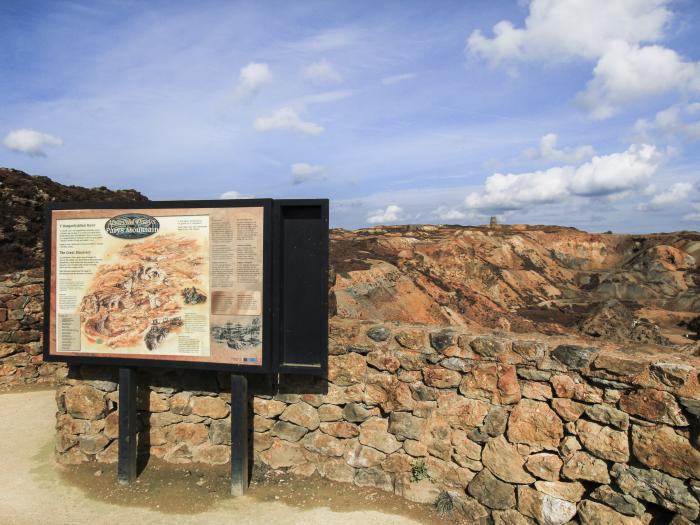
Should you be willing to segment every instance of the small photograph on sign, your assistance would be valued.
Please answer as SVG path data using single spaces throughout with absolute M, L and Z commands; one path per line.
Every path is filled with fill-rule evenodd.
M 213 343 L 220 346 L 224 346 L 233 351 L 242 351 L 259 348 L 262 342 L 261 321 L 260 317 L 256 316 L 234 316 L 225 320 L 218 318 L 216 324 L 212 324 L 211 335 Z

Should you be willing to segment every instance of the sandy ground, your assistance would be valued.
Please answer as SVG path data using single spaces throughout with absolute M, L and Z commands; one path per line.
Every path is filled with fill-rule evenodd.
M 200 472 L 195 469 L 147 466 L 137 485 L 124 492 L 115 483 L 115 466 L 87 466 L 81 469 L 67 469 L 57 466 L 53 459 L 55 405 L 53 389 L 0 395 L 0 524 L 25 525 L 62 525 L 135 523 L 142 525 L 171 523 L 200 525 L 241 523 L 246 524 L 320 524 L 324 525 L 370 523 L 374 525 L 436 523 L 444 521 L 427 508 L 410 504 L 394 496 L 323 481 L 308 482 L 303 479 L 268 484 L 264 482 L 253 485 L 246 496 L 234 500 L 225 494 L 226 480 L 224 470 L 215 475 L 207 470 Z M 179 505 L 168 505 L 176 500 Z

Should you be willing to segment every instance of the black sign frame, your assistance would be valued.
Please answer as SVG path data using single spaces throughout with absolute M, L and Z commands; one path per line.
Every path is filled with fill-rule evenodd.
M 43 336 L 43 359 L 47 362 L 61 362 L 77 365 L 95 365 L 102 366 L 194 369 L 235 373 L 267 374 L 276 373 L 276 360 L 273 355 L 273 333 L 272 271 L 273 229 L 272 221 L 273 199 L 241 199 L 229 200 L 220 200 L 196 200 L 129 202 L 82 202 L 48 203 L 45 210 L 45 227 L 44 238 L 45 258 L 44 281 L 44 310 L 45 314 Z M 179 360 L 170 360 L 166 358 L 144 359 L 126 356 L 122 357 L 103 357 L 72 355 L 59 355 L 50 353 L 50 322 L 52 286 L 51 275 L 52 245 L 52 211 L 57 210 L 108 210 L 112 209 L 141 210 L 151 210 L 181 208 L 236 208 L 239 207 L 263 207 L 263 281 L 262 294 L 263 298 L 262 317 L 262 365 L 247 365 Z M 327 340 L 325 346 L 327 355 Z

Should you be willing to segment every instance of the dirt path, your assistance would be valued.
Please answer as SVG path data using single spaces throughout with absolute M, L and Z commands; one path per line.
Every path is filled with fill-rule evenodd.
M 310 498 L 308 487 L 294 490 L 304 500 L 294 505 L 290 497 L 290 486 L 252 487 L 247 496 L 233 500 L 222 495 L 208 497 L 207 491 L 189 490 L 198 487 L 195 476 L 185 481 L 160 481 L 165 487 L 160 494 L 149 493 L 147 476 L 141 489 L 132 492 L 140 501 L 129 504 L 108 495 L 114 486 L 113 467 L 103 467 L 98 478 L 94 476 L 99 467 L 88 467 L 89 483 L 77 483 L 81 477 L 85 481 L 85 472 L 67 475 L 53 462 L 53 444 L 55 413 L 54 391 L 45 390 L 0 395 L 0 520 L 1 524 L 24 525 L 112 525 L 118 523 L 200 525 L 241 523 L 246 524 L 284 525 L 288 524 L 333 525 L 370 523 L 374 525 L 435 523 L 431 511 L 415 507 L 415 513 L 405 510 L 414 507 L 392 496 L 357 490 L 349 486 L 324 483 L 327 493 L 319 497 L 316 489 Z M 188 512 L 162 512 L 161 506 L 169 497 L 167 491 L 179 483 L 181 492 L 175 494 L 180 497 L 183 491 L 197 504 Z M 395 515 L 381 511 L 387 509 L 398 511 Z M 319 506 L 319 499 L 327 503 Z M 335 504 L 336 495 L 341 504 Z M 184 479 L 180 469 L 178 477 Z M 408 517 L 416 516 L 420 522 Z

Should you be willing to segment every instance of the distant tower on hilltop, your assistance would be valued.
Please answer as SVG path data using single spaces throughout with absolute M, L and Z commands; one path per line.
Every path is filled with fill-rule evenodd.
M 490 228 L 496 228 L 498 225 L 497 217 L 495 216 L 491 216 L 490 218 L 490 222 L 489 224 Z

